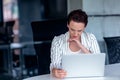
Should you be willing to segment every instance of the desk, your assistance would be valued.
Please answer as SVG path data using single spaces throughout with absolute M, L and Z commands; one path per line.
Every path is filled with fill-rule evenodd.
M 105 76 L 120 76 L 120 63 L 115 63 L 117 64 L 113 64 L 107 65 L 105 67 Z
M 54 78 L 51 76 L 49 75 L 51 74 L 47 74 L 45 75 L 37 76 L 25 79 L 22 80 L 120 80 L 120 77 L 96 77 L 92 78 L 94 77 L 88 78 L 70 78 L 60 79 Z
M 54 78 L 49 74 L 36 76 L 34 77 L 23 79 L 24 80 L 120 80 L 120 63 L 118 63 L 116 64 L 106 65 L 105 68 L 105 77 L 98 77 L 84 78 L 72 78 L 62 79 L 58 79 Z

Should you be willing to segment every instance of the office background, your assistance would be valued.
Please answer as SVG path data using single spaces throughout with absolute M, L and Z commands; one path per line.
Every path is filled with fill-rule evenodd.
M 57 19 L 62 19 L 66 18 L 67 14 L 72 10 L 77 9 L 82 9 L 87 12 L 87 13 L 89 17 L 89 21 L 87 26 L 86 31 L 93 33 L 96 37 L 98 41 L 100 46 L 101 52 L 105 52 L 107 55 L 107 48 L 105 42 L 104 37 L 113 37 L 120 36 L 120 27 L 119 29 L 120 23 L 120 9 L 119 0 L 97 0 L 99 1 L 93 0 L 51 0 L 17 0 L 18 12 L 17 16 L 18 14 L 19 27 L 15 28 L 15 29 L 19 31 L 19 33 L 17 37 L 18 40 L 14 40 L 17 42 L 21 42 L 19 43 L 26 42 L 33 42 L 33 34 L 31 24 L 32 21 L 43 21 Z M 32 55 L 32 56 L 36 55 L 36 52 L 33 44 L 30 44 L 30 45 L 22 49 L 22 53 L 25 55 Z M 0 19 L 1 25 L 0 27 L 2 28 L 4 24 L 3 13 L 2 14 L 3 9 L 2 5 L 3 1 L 1 0 L 0 4 Z M 108 58 L 107 56 L 106 58 L 106 64 L 108 64 L 109 63 Z M 52 27 L 50 27 L 45 28 L 48 29 Z M 29 60 L 32 58 L 28 57 L 31 58 L 27 60 Z M 7 0 L 9 1 L 11 0 Z
M 48 3 L 46 0 L 45 2 L 41 0 L 41 1 L 36 1 L 38 0 L 32 1 L 33 0 L 29 1 L 30 2 L 20 0 L 19 4 L 20 10 L 19 8 L 20 22 L 20 30 L 22 37 L 20 38 L 26 39 L 21 41 L 28 41 L 33 39 L 31 37 L 32 33 L 31 33 L 31 29 L 30 22 L 33 21 L 37 21 L 47 19 L 63 18 L 66 17 L 67 13 L 68 13 L 72 10 L 78 8 L 78 9 L 81 8 L 87 12 L 89 16 L 89 22 L 86 29 L 89 32 L 91 32 L 95 34 L 97 38 L 100 43 L 102 53 L 103 52 L 105 52 L 104 42 L 103 37 L 107 37 L 118 36 L 120 35 L 120 31 L 119 27 L 120 23 L 119 18 L 120 11 L 119 4 L 118 5 L 119 0 L 114 0 L 116 1 L 111 0 L 107 1 L 108 0 L 102 0 L 98 1 L 92 0 L 89 1 L 85 0 L 70 0 L 64 1 L 60 0 L 56 0 L 52 2 L 51 2 L 48 0 Z M 29 30 L 29 32 L 26 32 L 26 30 Z M 42 1 L 43 3 L 45 3 L 41 5 Z M 31 13 L 31 10 L 35 10 L 33 11 Z M 29 53 L 27 53 L 25 54 L 29 54 Z M 49 3 L 48 5 L 46 4 Z M 30 34 L 31 34 L 31 35 L 27 35 Z M 46 5 L 48 6 L 45 6 Z

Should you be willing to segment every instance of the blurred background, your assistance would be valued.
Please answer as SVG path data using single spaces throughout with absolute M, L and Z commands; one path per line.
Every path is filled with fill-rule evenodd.
M 8 76 L 12 79 L 10 80 L 15 79 L 21 80 L 21 79 L 29 77 L 44 74 L 49 74 L 50 54 L 51 40 L 52 40 L 54 36 L 58 35 L 67 31 L 66 26 L 66 19 L 67 15 L 71 10 L 78 9 L 83 9 L 88 14 L 89 18 L 88 24 L 86 30 L 87 31 L 94 34 L 96 37 L 100 46 L 101 51 L 102 53 L 106 53 L 106 64 L 120 62 L 120 48 L 119 44 L 116 48 L 117 48 L 117 55 L 115 51 L 112 55 L 109 50 L 108 52 L 108 47 L 105 38 L 116 38 L 118 39 L 120 35 L 120 9 L 119 0 L 0 0 L 0 74 L 3 74 L 0 76 L 0 80 L 4 79 L 2 80 L 8 79 L 4 76 Z M 120 41 L 120 40 L 117 40 L 118 42 L 114 45 L 117 45 Z M 116 39 L 112 41 L 112 42 L 116 42 Z M 116 46 L 111 46 L 114 47 Z M 113 56 L 115 57 L 110 57 Z

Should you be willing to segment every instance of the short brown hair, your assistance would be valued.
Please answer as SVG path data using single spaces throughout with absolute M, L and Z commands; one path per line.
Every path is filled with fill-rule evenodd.
M 85 23 L 85 27 L 87 25 L 88 21 L 88 16 L 85 11 L 80 10 L 82 9 L 76 9 L 78 10 L 74 10 L 70 12 L 67 18 L 67 24 L 69 24 L 71 20 L 75 21 L 76 22 L 81 22 Z

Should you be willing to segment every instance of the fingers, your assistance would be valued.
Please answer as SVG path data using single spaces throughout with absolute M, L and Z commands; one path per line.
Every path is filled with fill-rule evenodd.
M 56 71 L 55 69 L 54 76 L 57 78 L 64 78 L 66 75 L 66 71 L 58 69 Z
M 79 46 L 80 42 L 80 41 L 76 39 L 68 39 L 68 42 L 71 42 L 69 43 L 73 42 L 78 44 Z
M 69 38 L 68 41 L 79 41 L 79 39 L 77 38 Z
M 59 70 L 56 72 L 60 75 L 65 75 L 67 73 L 63 70 Z
M 68 42 L 76 41 L 76 39 L 68 39 Z
M 57 70 L 56 73 L 57 77 L 60 78 L 64 78 L 66 76 L 66 72 L 63 70 Z

